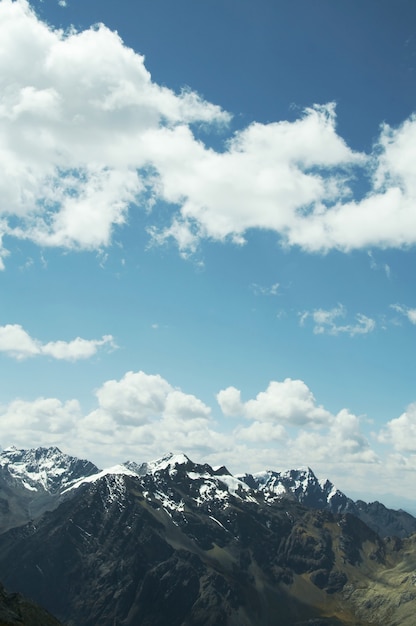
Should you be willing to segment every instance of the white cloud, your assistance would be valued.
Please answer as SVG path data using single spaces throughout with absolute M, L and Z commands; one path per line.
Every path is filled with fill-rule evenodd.
M 14 400 L 7 406 L 0 407 L 0 436 L 3 443 L 18 445 L 25 447 L 30 447 L 42 445 L 66 445 L 72 440 L 77 422 L 81 417 L 81 409 L 77 400 L 71 400 L 64 402 L 54 398 L 39 398 L 33 401 Z
M 77 399 L 62 401 L 55 398 L 38 398 L 32 401 L 18 399 L 0 407 L 0 438 L 3 446 L 15 444 L 19 446 L 58 445 L 65 451 L 94 461 L 104 467 L 130 458 L 139 462 L 159 457 L 169 451 L 183 451 L 196 461 L 227 465 L 232 472 L 255 471 L 270 469 L 281 470 L 309 465 L 320 478 L 329 478 L 342 490 L 381 499 L 389 490 L 399 496 L 407 497 L 412 491 L 416 466 L 416 404 L 410 405 L 402 415 L 389 421 L 375 438 L 387 447 L 382 457 L 376 453 L 363 431 L 363 420 L 344 408 L 333 414 L 317 403 L 312 393 L 304 382 L 287 380 L 270 386 L 251 401 L 242 404 L 240 391 L 230 387 L 218 394 L 224 412 L 243 411 L 243 419 L 223 424 L 214 422 L 209 407 L 196 397 L 172 386 L 163 377 L 142 372 L 128 372 L 119 380 L 107 381 L 96 391 L 97 407 L 89 413 L 84 415 Z
M 129 458 L 140 462 L 158 457 L 170 450 L 176 452 L 183 451 L 196 461 L 228 465 L 232 472 L 255 471 L 267 468 L 281 470 L 308 465 L 322 478 L 328 477 L 342 489 L 376 494 L 391 489 L 404 496 L 410 492 L 416 466 L 416 405 L 411 405 L 399 418 L 391 420 L 376 437 L 388 447 L 382 462 L 363 432 L 363 420 L 343 407 L 335 415 L 317 403 L 311 391 L 303 381 L 287 379 L 279 383 L 275 381 L 253 399 L 243 404 L 239 390 L 230 387 L 217 394 L 224 413 L 240 414 L 242 419 L 220 423 L 213 419 L 210 408 L 195 396 L 174 387 L 160 375 L 151 375 L 144 372 L 127 372 L 121 379 L 106 381 L 96 392 L 97 406 L 90 412 L 84 415 L 77 400 L 61 401 L 54 398 L 38 398 L 33 401 L 15 400 L 6 406 L 0 406 L 0 438 L 4 446 L 13 444 L 28 447 L 36 445 L 60 445 L 65 451 L 90 459 L 105 467 Z M 409 470 L 404 477 L 403 470 Z
M 416 324 L 416 308 L 410 308 L 402 305 L 396 304 L 392 305 L 391 304 L 391 308 L 397 312 L 405 316 L 411 324 Z
M 288 467 L 307 464 L 312 465 L 325 463 L 378 463 L 378 458 L 361 430 L 361 420 L 346 409 L 341 409 L 337 414 L 333 414 L 322 406 L 318 405 L 312 392 L 302 380 L 287 379 L 282 382 L 272 381 L 266 390 L 257 394 L 256 398 L 245 402 L 241 402 L 241 392 L 233 387 L 222 390 L 217 396 L 218 403 L 226 416 L 242 417 L 251 422 L 249 426 L 245 426 L 240 423 L 235 427 L 234 436 L 238 442 L 248 442 L 256 446 L 269 443 L 272 448 L 263 454 L 270 456 L 273 446 L 278 455 L 280 467 L 286 463 Z
M 254 293 L 257 295 L 274 296 L 278 294 L 280 285 L 277 281 L 276 283 L 274 283 L 268 287 L 262 286 L 255 283 L 252 284 L 251 287 Z
M 104 335 L 100 340 L 88 340 L 78 337 L 71 341 L 58 341 L 43 343 L 38 340 L 33 338 L 19 324 L 8 324 L 0 327 L 0 351 L 18 360 L 22 360 L 34 356 L 47 355 L 59 360 L 65 360 L 74 361 L 89 358 L 97 353 L 98 349 L 103 346 L 116 347 L 112 335 Z
M 180 214 L 160 236 L 176 237 L 176 230 L 181 232 L 180 248 L 184 245 L 184 228 L 195 247 L 197 238 L 206 237 L 222 241 L 229 239 L 242 244 L 246 230 L 253 228 L 271 229 L 281 236 L 283 243 L 299 246 L 308 251 L 325 251 L 335 248 L 343 251 L 372 247 L 399 247 L 416 243 L 416 230 L 413 213 L 416 196 L 413 138 L 416 134 L 416 117 L 412 117 L 396 130 L 384 126 L 378 143 L 368 158 L 352 152 L 336 133 L 334 106 L 308 108 L 303 118 L 291 123 L 254 124 L 234 136 L 223 154 L 208 152 L 201 146 L 194 150 L 190 165 L 185 158 L 180 172 L 171 168 L 171 160 L 165 159 L 159 165 L 163 199 L 181 205 Z M 362 200 L 355 200 L 350 192 L 348 178 L 353 172 L 357 175 L 372 174 L 370 190 Z M 390 269 L 387 265 L 384 269 L 389 276 Z
M 10 324 L 0 327 L 0 352 L 3 352 L 17 359 L 22 359 L 40 354 L 41 348 L 38 341 L 32 339 L 29 335 L 20 325 L 15 324 L 13 325 Z
M 354 323 L 341 325 L 337 324 L 338 318 L 345 318 L 347 313 L 346 309 L 343 304 L 339 304 L 330 310 L 321 309 L 317 309 L 311 312 L 305 312 L 300 315 L 300 324 L 303 326 L 310 317 L 314 323 L 313 332 L 316 334 L 327 334 L 331 335 L 348 334 L 351 336 L 366 334 L 373 331 L 376 326 L 375 321 L 367 316 L 360 313 L 356 314 Z
M 106 452 L 115 458 L 118 454 L 131 457 L 140 449 L 143 459 L 148 460 L 155 456 L 160 456 L 173 448 L 178 451 L 208 453 L 217 447 L 224 448 L 224 437 L 214 429 L 210 408 L 192 394 L 187 394 L 172 386 L 159 375 L 149 375 L 142 371 L 134 372 L 129 371 L 119 380 L 111 380 L 104 383 L 96 392 L 99 407 L 79 421 L 77 438 L 85 450 L 95 450 L 95 441 L 106 447 Z
M 159 417 L 163 412 L 167 398 L 172 389 L 170 385 L 159 375 L 148 375 L 143 372 L 130 372 L 126 373 L 120 381 L 112 380 L 106 382 L 97 390 L 96 394 L 99 404 L 98 411 L 108 413 L 117 423 L 134 424 L 146 423 L 153 417 Z
M 283 382 L 271 381 L 265 391 L 257 394 L 256 398 L 245 402 L 241 402 L 241 392 L 232 386 L 217 393 L 217 400 L 224 414 L 230 416 L 240 416 L 261 422 L 269 422 L 284 423 L 292 425 L 317 424 L 327 423 L 332 415 L 321 406 L 317 405 L 313 394 L 303 381 L 287 378 Z
M 375 260 L 373 253 L 369 250 L 368 254 L 370 261 L 370 266 L 372 270 L 377 270 L 382 269 L 385 273 L 387 278 L 390 279 L 391 277 L 391 269 L 389 265 L 387 263 L 379 265 Z
M 183 131 L 175 137 L 171 134 L 166 142 L 154 151 L 154 162 L 160 174 L 161 194 L 164 200 L 181 206 L 180 214 L 159 237 L 176 237 L 176 229 L 181 233 L 180 248 L 186 239 L 182 232 L 187 232 L 193 246 L 197 237 L 206 237 L 222 241 L 229 239 L 237 243 L 244 243 L 244 234 L 250 227 L 274 230 L 283 236 L 314 207 L 321 210 L 322 201 L 329 201 L 349 193 L 345 172 L 353 165 L 363 162 L 363 157 L 350 150 L 336 132 L 334 106 L 307 108 L 303 117 L 293 123 L 283 122 L 268 124 L 255 123 L 234 135 L 225 152 L 220 154 L 196 144 L 192 137 Z M 179 149 L 182 157 L 179 161 L 175 155 Z M 340 174 L 340 168 L 344 168 L 344 174 Z
M 112 335 L 105 335 L 99 340 L 88 340 L 78 337 L 73 340 L 68 342 L 62 341 L 49 342 L 40 346 L 41 354 L 48 355 L 56 359 L 73 361 L 81 359 L 85 359 L 95 355 L 100 347 L 107 346 L 113 349 L 116 347 Z
M 415 153 L 416 117 L 409 118 L 397 130 L 383 125 L 377 145 L 369 156 L 355 153 L 337 133 L 334 103 L 307 108 L 300 118 L 292 122 L 254 123 L 232 135 L 221 153 L 209 148 L 193 136 L 192 124 L 227 124 L 231 116 L 188 89 L 178 94 L 153 82 L 141 56 L 125 46 L 118 35 L 102 25 L 80 32 L 63 32 L 47 26 L 35 16 L 26 0 L 0 0 L 1 73 L 3 83 L 0 99 L 0 214 L 0 234 L 30 239 L 42 246 L 57 246 L 76 249 L 99 249 L 110 244 L 114 227 L 125 225 L 129 208 L 137 203 L 149 210 L 159 198 L 171 205 L 172 215 L 167 224 L 150 223 L 149 230 L 155 243 L 174 238 L 183 256 L 194 253 L 202 238 L 243 244 L 248 229 L 266 229 L 276 232 L 284 245 L 297 245 L 308 251 L 347 250 L 366 247 L 399 247 L 416 243 L 414 212 L 416 197 Z M 359 200 L 354 199 L 349 184 L 350 177 L 373 173 L 367 195 Z M 366 325 L 364 317 L 356 328 Z
M 179 390 L 172 390 L 166 399 L 164 410 L 164 417 L 167 419 L 176 419 L 184 421 L 191 420 L 199 418 L 206 419 L 210 417 L 211 410 L 200 400 L 193 395 L 186 394 Z
M 117 35 L 101 25 L 82 32 L 53 30 L 37 18 L 25 0 L 1 0 L 0 5 L 0 24 L 2 92 L 0 98 L 0 117 L 3 121 L 0 137 L 0 186 L 1 196 L 0 211 L 4 216 L 13 215 L 19 219 L 19 225 L 12 228 L 4 217 L 3 231 L 21 238 L 29 238 L 42 245 L 92 249 L 109 244 L 113 227 L 124 223 L 128 206 L 136 201 L 145 189 L 145 175 L 138 172 L 150 164 L 148 140 L 160 143 L 163 139 L 157 134 L 166 127 L 172 129 L 179 124 L 227 122 L 230 117 L 218 107 L 204 101 L 192 91 L 186 89 L 178 95 L 154 83 L 144 65 L 144 58 L 125 46 Z
M 229 416 L 238 417 L 242 416 L 244 411 L 244 407 L 241 398 L 241 391 L 232 386 L 220 391 L 217 395 L 217 400 L 219 404 L 224 415 Z
M 394 449 L 399 452 L 411 453 L 416 455 L 416 403 L 414 403 L 409 405 L 404 413 L 397 418 L 393 419 L 387 423 L 385 428 L 380 431 L 379 440 L 383 443 L 387 443 L 393 445 Z
M 380 460 L 361 431 L 360 419 L 346 409 L 342 409 L 339 413 L 331 418 L 329 429 L 323 432 L 309 432 L 305 430 L 299 433 L 297 437 L 291 442 L 291 448 L 296 448 L 298 453 L 314 458 L 318 462 L 328 461 L 335 464 L 339 459 L 344 463 L 352 462 L 357 463 L 376 463 Z
M 297 243 L 308 249 L 329 249 L 334 247 L 343 250 L 375 246 L 383 248 L 411 245 L 416 244 L 416 227 L 414 217 L 414 207 L 416 199 L 415 162 L 416 117 L 413 115 L 395 130 L 386 124 L 381 128 L 380 138 L 371 156 L 372 162 L 372 187 L 367 196 L 360 201 L 340 202 L 319 215 L 312 215 L 299 224 L 299 230 L 290 235 L 291 243 Z M 316 237 L 313 239 L 308 236 L 307 228 L 316 228 Z
M 285 428 L 280 424 L 275 424 L 267 422 L 254 421 L 249 427 L 237 427 L 234 434 L 236 439 L 256 443 L 260 442 L 265 443 L 287 441 L 288 437 Z

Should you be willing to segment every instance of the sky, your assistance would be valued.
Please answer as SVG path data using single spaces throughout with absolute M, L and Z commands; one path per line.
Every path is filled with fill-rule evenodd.
M 416 6 L 413 0 L 314 0 L 176 0 L 87 0 L 0 0 L 0 370 L 0 446 L 56 446 L 104 467 L 127 460 L 148 461 L 169 452 L 185 452 L 193 461 L 227 465 L 232 473 L 310 466 L 319 478 L 328 478 L 349 495 L 415 511 L 414 486 L 416 467 L 416 289 Z

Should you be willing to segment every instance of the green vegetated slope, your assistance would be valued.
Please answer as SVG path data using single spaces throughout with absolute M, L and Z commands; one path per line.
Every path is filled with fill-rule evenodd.
M 345 586 L 343 594 L 353 608 L 357 618 L 366 618 L 373 624 L 385 624 L 391 626 L 413 626 L 416 622 L 416 534 L 411 537 L 403 540 L 392 539 L 385 541 L 386 551 L 385 558 L 381 567 L 368 567 L 368 574 L 361 579 L 357 576 L 357 572 L 351 572 L 349 584 Z

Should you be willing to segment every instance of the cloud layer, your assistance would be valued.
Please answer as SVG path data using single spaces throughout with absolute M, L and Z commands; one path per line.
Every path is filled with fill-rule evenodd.
M 337 133 L 334 103 L 307 108 L 299 119 L 266 124 L 254 123 L 231 136 L 220 153 L 206 146 L 193 132 L 194 126 L 226 126 L 231 115 L 187 89 L 178 94 L 153 82 L 141 56 L 125 46 L 118 35 L 102 25 L 81 32 L 56 30 L 39 21 L 26 0 L 0 0 L 0 81 L 0 130 L 0 234 L 33 241 L 40 245 L 80 249 L 97 249 L 110 244 L 114 229 L 126 223 L 128 210 L 135 205 L 148 211 L 159 199 L 171 206 L 171 216 L 166 225 L 149 220 L 149 231 L 156 243 L 173 238 L 184 256 L 195 250 L 201 238 L 242 244 L 249 229 L 267 229 L 275 232 L 285 245 L 297 245 L 308 251 L 345 250 L 373 247 L 400 247 L 416 243 L 414 212 L 416 197 L 415 155 L 416 117 L 411 117 L 398 128 L 384 127 L 371 155 L 356 154 Z M 366 175 L 371 181 L 366 195 L 359 199 L 352 197 L 351 180 Z
M 413 480 L 412 472 L 402 475 L 403 469 L 415 470 L 416 466 L 416 405 L 411 405 L 402 415 L 389 421 L 379 432 L 372 435 L 366 431 L 366 420 L 343 407 L 335 414 L 319 404 L 304 381 L 289 379 L 273 381 L 254 398 L 244 401 L 240 390 L 230 386 L 218 392 L 217 399 L 222 413 L 227 419 L 215 420 L 215 407 L 210 407 L 197 397 L 174 387 L 160 375 L 129 371 L 120 380 L 107 380 L 95 391 L 96 407 L 86 414 L 76 399 L 62 401 L 55 398 L 38 398 L 32 401 L 16 400 L 0 408 L 0 438 L 3 445 L 59 445 L 69 452 L 90 458 L 99 464 L 108 466 L 129 458 L 138 461 L 150 460 L 171 451 L 183 451 L 197 461 L 218 464 L 226 463 L 232 471 L 257 471 L 263 469 L 285 469 L 308 465 L 324 477 L 329 477 L 345 490 L 377 493 L 394 489 L 397 495 L 407 496 Z M 381 462 L 380 445 L 385 447 Z

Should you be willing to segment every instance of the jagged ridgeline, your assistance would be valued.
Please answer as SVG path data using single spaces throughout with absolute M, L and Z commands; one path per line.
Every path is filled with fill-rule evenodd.
M 18 591 L 47 609 L 67 626 L 154 626 L 335 625 L 395 625 L 414 626 L 416 610 L 416 538 L 411 535 L 416 529 L 416 519 L 404 512 L 389 510 L 379 503 L 353 502 L 327 481 L 319 481 L 310 469 L 232 476 L 224 466 L 215 470 L 207 464 L 196 464 L 184 455 L 170 455 L 151 463 L 127 463 L 102 471 L 91 463 L 64 454 L 56 448 L 28 450 L 11 448 L 0 453 L 0 578 L 9 591 Z

